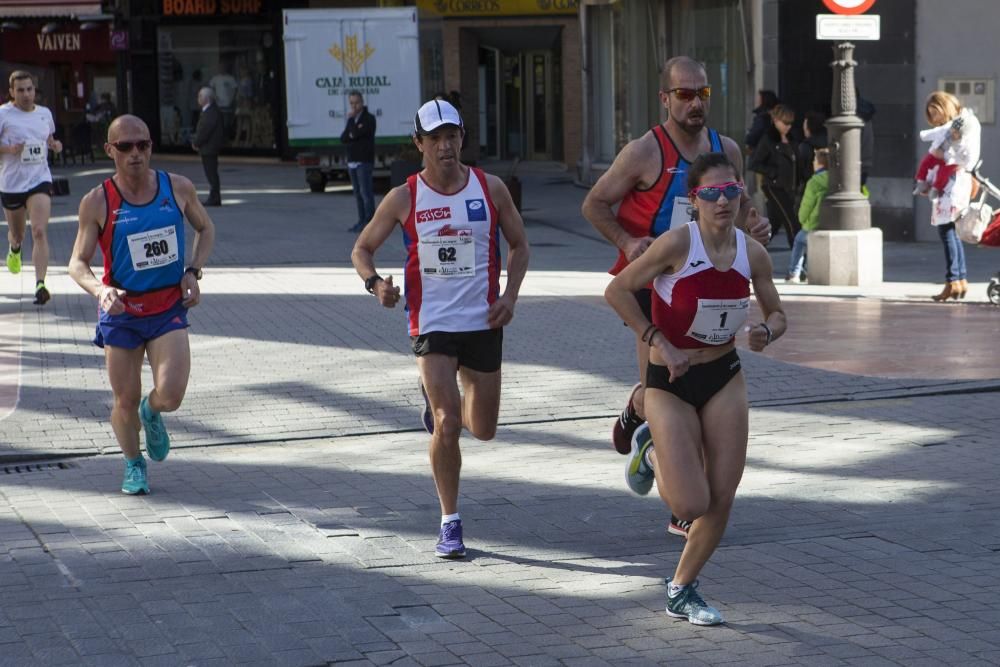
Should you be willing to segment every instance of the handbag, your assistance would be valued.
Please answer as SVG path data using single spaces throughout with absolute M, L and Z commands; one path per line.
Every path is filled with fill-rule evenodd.
M 960 240 L 969 244 L 979 244 L 984 232 L 991 221 L 993 216 L 993 209 L 986 203 L 985 190 L 978 201 L 971 203 L 955 224 L 956 232 Z

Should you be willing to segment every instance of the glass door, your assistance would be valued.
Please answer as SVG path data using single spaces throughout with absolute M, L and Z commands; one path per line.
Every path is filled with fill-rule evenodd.
M 553 100 L 552 51 L 526 51 L 522 55 L 525 78 L 524 92 L 525 96 L 524 104 L 526 133 L 526 154 L 529 160 L 553 160 L 553 114 L 555 106 Z

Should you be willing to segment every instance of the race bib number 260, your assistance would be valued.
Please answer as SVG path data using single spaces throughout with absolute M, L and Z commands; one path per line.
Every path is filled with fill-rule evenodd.
M 178 261 L 179 253 L 176 229 L 171 226 L 139 233 L 131 234 L 127 238 L 132 263 L 135 272 L 161 267 Z

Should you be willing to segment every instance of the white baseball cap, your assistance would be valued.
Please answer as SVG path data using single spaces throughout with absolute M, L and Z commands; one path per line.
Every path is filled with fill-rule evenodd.
M 444 125 L 454 125 L 464 130 L 462 120 L 456 108 L 450 102 L 435 99 L 427 102 L 421 106 L 415 117 L 414 124 L 415 133 L 423 135 L 428 134 Z

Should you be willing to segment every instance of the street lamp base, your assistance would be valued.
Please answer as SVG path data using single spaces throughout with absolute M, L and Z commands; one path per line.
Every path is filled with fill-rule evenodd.
M 883 280 L 882 245 L 882 231 L 877 228 L 856 230 L 819 230 L 811 232 L 808 237 L 808 280 L 811 285 L 868 286 L 881 284 Z

